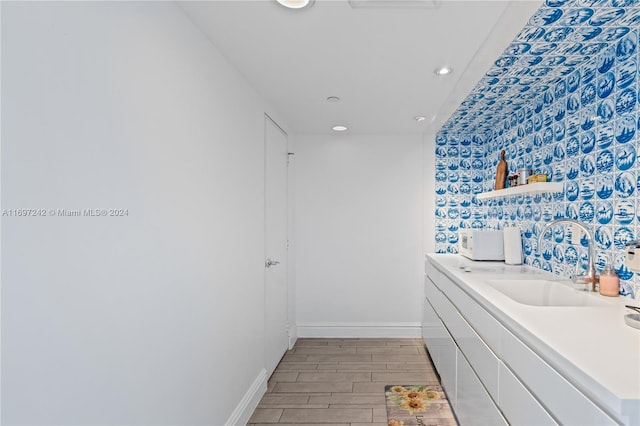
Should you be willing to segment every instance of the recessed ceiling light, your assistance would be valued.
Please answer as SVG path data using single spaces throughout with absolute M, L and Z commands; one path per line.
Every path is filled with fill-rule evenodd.
M 447 75 L 452 73 L 452 69 L 448 67 L 441 67 L 434 70 L 434 71 L 436 75 L 441 76 Z
M 332 129 L 333 130 L 337 132 L 343 132 L 347 130 L 347 127 L 343 125 L 335 125 L 337 126 L 333 126 Z
M 425 116 L 415 116 L 414 118 L 417 122 L 421 122 L 427 119 L 426 118 Z
M 310 7 L 313 3 L 314 0 L 276 0 L 278 3 L 285 7 L 292 9 L 301 9 L 306 7 Z
M 329 102 L 330 102 L 334 103 L 340 101 L 340 98 L 336 96 L 330 96 L 325 99 Z

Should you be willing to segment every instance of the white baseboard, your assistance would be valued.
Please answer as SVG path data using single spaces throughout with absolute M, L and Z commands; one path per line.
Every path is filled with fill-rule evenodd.
M 291 350 L 295 344 L 295 341 L 296 343 L 298 337 L 297 332 L 297 328 L 294 324 L 294 326 L 290 326 L 288 330 L 288 348 Z
M 231 426 L 246 425 L 262 397 L 267 392 L 267 382 L 268 378 L 266 369 L 262 369 L 242 399 L 226 422 L 224 426 Z
M 297 333 L 298 337 L 350 338 L 391 338 L 395 337 L 418 338 L 422 336 L 422 324 L 418 322 L 409 322 L 387 323 L 373 322 L 369 323 L 365 322 L 351 323 L 307 322 L 307 323 L 297 323 Z

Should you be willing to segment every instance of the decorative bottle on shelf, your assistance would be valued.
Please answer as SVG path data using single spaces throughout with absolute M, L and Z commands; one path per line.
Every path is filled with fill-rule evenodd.
M 599 293 L 604 296 L 616 297 L 619 296 L 620 287 L 618 282 L 620 282 L 619 277 L 611 265 L 611 261 L 609 261 L 603 271 L 601 272 L 599 280 Z
M 507 178 L 508 168 L 507 161 L 506 163 L 505 157 L 506 151 L 502 150 L 500 154 L 500 158 L 499 162 L 497 166 L 496 175 L 496 179 L 494 187 L 495 190 L 501 189 L 505 189 L 505 182 Z

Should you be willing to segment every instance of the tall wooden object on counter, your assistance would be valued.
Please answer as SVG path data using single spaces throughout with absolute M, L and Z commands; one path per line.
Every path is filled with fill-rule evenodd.
M 508 166 L 505 157 L 506 151 L 502 149 L 501 154 L 500 160 L 497 167 L 496 175 L 496 179 L 494 187 L 495 190 L 504 189 L 508 171 Z

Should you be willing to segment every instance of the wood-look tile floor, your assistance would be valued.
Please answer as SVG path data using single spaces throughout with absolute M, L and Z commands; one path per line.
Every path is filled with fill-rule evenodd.
M 387 426 L 387 420 L 384 385 L 438 385 L 439 382 L 421 339 L 331 339 L 299 338 L 292 350 L 287 351 L 268 382 L 268 389 L 247 424 L 254 426 L 271 425 L 374 426 Z M 454 426 L 458 424 L 448 407 L 438 425 Z

